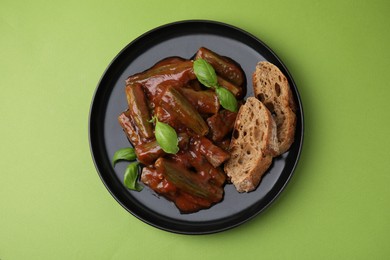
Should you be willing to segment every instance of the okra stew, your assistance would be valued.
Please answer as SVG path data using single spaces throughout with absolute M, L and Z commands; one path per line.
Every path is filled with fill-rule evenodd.
M 158 194 L 173 202 L 182 213 L 190 213 L 208 208 L 222 200 L 224 193 L 224 185 L 229 181 L 223 169 L 223 164 L 230 156 L 228 149 L 238 109 L 246 92 L 246 78 L 240 65 L 231 59 L 220 55 L 202 46 L 191 59 L 176 57 L 169 57 L 158 62 L 148 70 L 129 76 L 126 81 L 125 91 L 128 103 L 128 109 L 119 115 L 118 120 L 132 146 L 135 153 L 138 167 L 132 167 L 134 172 L 125 173 L 125 184 L 131 182 L 136 185 L 127 185 L 129 189 L 140 190 L 143 186 L 141 182 Z M 137 177 L 140 170 L 141 176 Z

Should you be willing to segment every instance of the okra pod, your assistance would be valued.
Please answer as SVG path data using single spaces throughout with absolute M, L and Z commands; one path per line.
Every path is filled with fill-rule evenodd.
M 182 129 L 186 127 L 185 126 L 181 124 L 181 122 L 166 110 L 160 106 L 157 106 L 154 111 L 154 115 L 156 116 L 159 121 L 170 125 L 171 126 L 177 131 L 181 132 Z
M 212 65 L 216 72 L 218 74 L 229 81 L 236 85 L 236 86 L 243 87 L 245 80 L 245 75 L 241 67 L 237 63 L 230 59 L 222 56 L 206 48 L 201 47 L 196 54 L 195 59 L 200 59 L 200 58 L 205 60 Z
M 148 186 L 157 193 L 165 197 L 169 200 L 173 201 L 178 208 L 182 213 L 186 213 L 195 212 L 201 209 L 210 207 L 213 202 L 207 199 L 195 196 L 178 189 L 173 183 L 169 181 L 165 178 L 163 173 L 153 167 L 149 166 L 143 168 L 141 176 L 141 181 Z
M 160 194 L 162 194 L 166 197 L 171 200 L 175 199 L 176 190 L 176 186 L 166 180 L 161 172 L 158 171 L 154 168 L 150 166 L 146 166 L 148 167 L 143 167 L 140 180 L 145 184 L 148 185 L 151 189 Z
M 245 95 L 244 88 L 240 87 L 237 86 L 230 82 L 219 76 L 217 76 L 217 81 L 219 85 L 225 88 L 231 92 L 236 98 L 241 99 Z
M 205 209 L 210 207 L 214 202 L 204 198 L 197 197 L 185 192 L 181 191 L 180 191 L 176 197 L 174 198 L 174 202 L 176 206 L 177 206 L 181 213 L 192 213 L 200 210 L 201 209 Z
M 143 164 L 145 165 L 149 165 L 151 164 L 160 157 L 165 155 L 165 153 L 159 145 L 157 141 L 155 140 L 154 140 L 149 142 L 140 144 L 136 146 L 135 147 L 135 152 L 139 161 Z M 185 133 L 179 133 L 178 136 L 178 145 L 180 149 L 185 149 L 189 141 L 189 136 Z
M 210 129 L 209 136 L 210 134 L 211 138 L 214 142 L 218 142 L 223 140 L 226 135 L 230 133 L 233 129 L 237 114 L 236 112 L 232 112 L 228 110 L 223 110 L 218 113 L 208 118 L 207 119 L 207 123 Z
M 195 168 L 198 174 L 204 178 L 205 180 L 218 186 L 222 186 L 225 182 L 226 180 L 226 176 L 221 169 L 222 168 L 214 168 L 202 154 L 198 151 L 192 149 L 190 153 L 190 162 L 191 166 Z
M 159 106 L 161 98 L 165 91 L 167 87 L 172 87 L 176 89 L 179 89 L 183 87 L 183 85 L 181 82 L 173 80 L 165 80 L 167 81 L 163 81 L 157 85 L 151 86 L 147 89 L 147 95 L 152 104 L 152 106 L 156 107 Z
M 213 114 L 217 113 L 220 107 L 220 104 L 217 96 L 215 92 L 211 90 L 208 90 L 198 91 L 188 88 L 184 88 L 184 87 L 178 89 L 181 94 L 194 106 L 199 113 L 204 114 Z
M 141 85 L 136 83 L 137 84 L 127 85 L 126 88 L 126 94 L 129 108 L 129 112 L 140 135 L 145 138 L 152 138 L 154 137 L 152 125 L 150 121 L 151 118 L 149 114 L 149 109 L 147 101 Z
M 223 194 L 222 188 L 212 185 L 206 182 L 201 181 L 197 174 L 165 158 L 159 158 L 155 163 L 155 167 L 158 171 L 162 172 L 165 177 L 169 182 L 173 183 L 176 187 L 185 192 L 189 194 L 197 197 L 204 198 L 213 202 L 221 201 Z
M 218 167 L 224 162 L 230 158 L 230 154 L 214 144 L 208 139 L 206 137 L 202 137 L 198 140 L 200 141 L 199 146 L 199 150 L 202 155 L 210 162 L 213 167 Z
M 118 117 L 118 121 L 121 126 L 123 129 L 128 139 L 134 147 L 135 146 L 137 145 L 142 141 L 140 136 L 139 135 L 138 131 L 137 131 L 133 121 L 132 122 L 131 116 L 128 110 L 119 115 Z
M 165 63 L 157 64 L 151 68 L 143 72 L 131 76 L 126 80 L 126 84 L 141 83 L 149 91 L 153 91 L 153 87 L 164 81 L 170 80 L 174 80 L 182 83 L 183 85 L 187 83 L 191 80 L 196 79 L 193 69 L 193 61 L 189 60 L 185 60 L 183 61 L 178 61 L 171 63 Z
M 176 120 L 190 129 L 195 133 L 202 136 L 207 134 L 209 129 L 207 125 L 199 113 L 187 100 L 187 99 L 174 88 L 170 86 L 164 86 L 165 88 L 161 97 L 160 102 L 160 106 L 166 110 Z

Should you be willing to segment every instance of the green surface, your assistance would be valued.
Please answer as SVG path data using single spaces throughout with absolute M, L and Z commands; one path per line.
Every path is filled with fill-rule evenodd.
M 390 138 L 389 70 L 390 66 L 390 5 L 388 1 L 229 1 L 216 3 L 209 1 L 87 1 L 2 1 L 0 5 L 0 158 L 0 259 L 135 259 L 254 259 L 338 259 L 388 259 L 390 255 L 390 188 Z M 142 33 L 165 23 L 194 18 L 216 20 L 238 26 L 262 39 L 281 57 L 295 79 L 303 101 L 305 116 L 305 138 L 302 156 L 293 178 L 282 195 L 268 210 L 248 223 L 227 232 L 203 236 L 184 236 L 161 231 L 145 224 L 128 213 L 114 200 L 99 179 L 91 158 L 88 140 L 88 117 L 90 104 L 96 85 L 109 62 L 125 46 Z

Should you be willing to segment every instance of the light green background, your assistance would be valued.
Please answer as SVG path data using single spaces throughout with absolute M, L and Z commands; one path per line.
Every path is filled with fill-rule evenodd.
M 66 1 L 0 1 L 0 260 L 29 259 L 266 259 L 389 259 L 390 255 L 390 138 L 390 88 L 389 84 L 390 54 L 390 3 L 386 1 L 259 1 L 251 0 L 229 1 Z M 96 86 L 107 65 L 124 46 L 144 32 L 166 23 L 194 18 L 215 20 L 238 26 L 260 38 L 277 53 L 289 69 L 300 91 L 305 113 L 305 136 L 302 156 L 294 176 L 280 198 L 265 212 L 244 225 L 226 232 L 202 236 L 177 235 L 153 228 L 133 217 L 113 199 L 100 180 L 91 158 L 88 140 L 88 117 L 91 100 Z

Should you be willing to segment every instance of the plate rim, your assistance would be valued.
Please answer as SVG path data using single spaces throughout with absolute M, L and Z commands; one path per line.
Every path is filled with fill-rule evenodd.
M 174 233 L 190 235 L 198 235 L 216 233 L 228 230 L 241 225 L 246 222 L 254 218 L 267 209 L 281 194 L 293 176 L 299 161 L 302 151 L 305 132 L 303 107 L 300 94 L 293 78 L 285 65 L 272 49 L 260 39 L 252 34 L 240 28 L 233 25 L 218 21 L 198 19 L 193 19 L 189 20 L 182 20 L 168 23 L 158 26 L 143 33 L 127 44 L 111 61 L 107 66 L 101 76 L 95 88 L 91 101 L 88 118 L 88 137 L 91 156 L 97 172 L 104 185 L 114 199 L 125 209 L 135 217 L 147 224 L 162 230 Z M 180 25 L 208 25 L 219 26 L 230 30 L 234 30 L 245 35 L 261 45 L 278 61 L 292 85 L 294 94 L 296 97 L 297 106 L 299 107 L 300 126 L 299 141 L 296 157 L 289 173 L 286 179 L 278 189 L 276 193 L 258 210 L 243 219 L 238 220 L 232 224 L 212 229 L 212 228 L 200 231 L 171 228 L 161 225 L 146 219 L 127 207 L 118 197 L 107 183 L 99 166 L 94 150 L 92 127 L 92 115 L 95 110 L 95 101 L 98 94 L 100 94 L 102 82 L 105 80 L 108 75 L 111 68 L 123 54 L 128 49 L 149 35 L 168 28 Z M 196 221 L 192 223 L 199 222 L 200 221 Z

